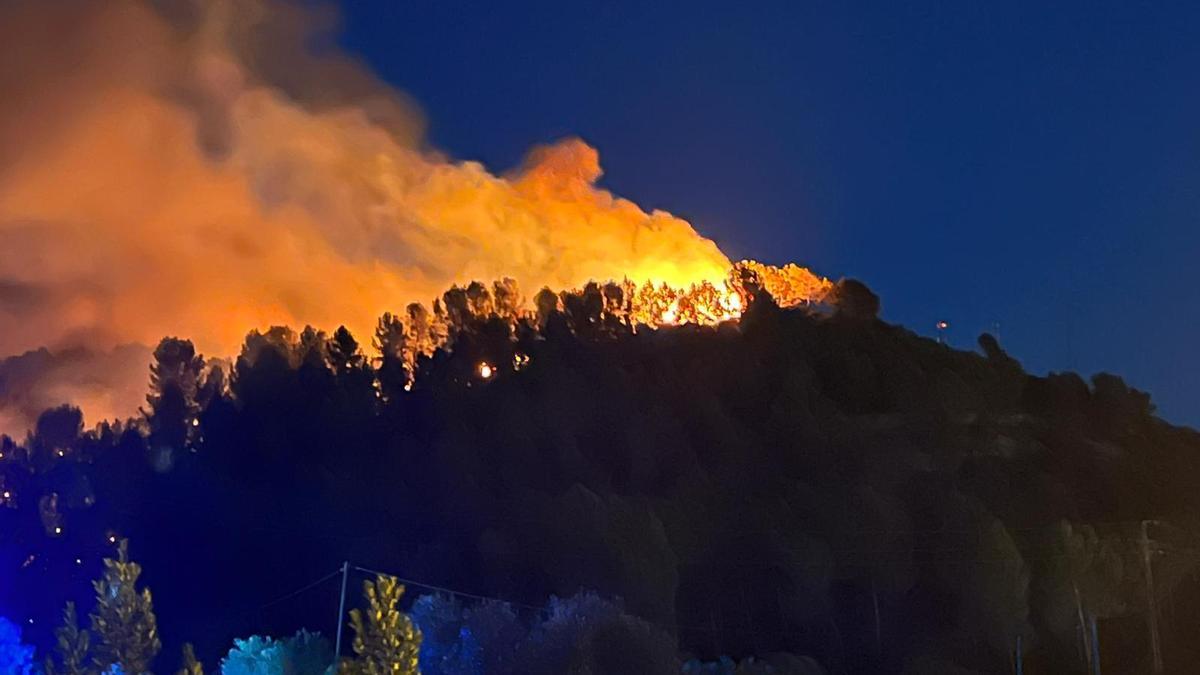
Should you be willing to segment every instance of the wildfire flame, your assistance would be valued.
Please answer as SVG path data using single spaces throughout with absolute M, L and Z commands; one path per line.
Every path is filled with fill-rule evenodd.
M 450 160 L 421 141 L 422 116 L 407 98 L 343 55 L 306 53 L 306 18 L 291 2 L 198 2 L 196 15 L 167 17 L 147 2 L 93 4 L 85 11 L 61 10 L 56 3 L 18 3 L 0 13 L 0 98 L 21 104 L 0 107 L 0 324 L 0 358 L 43 347 L 98 353 L 128 344 L 152 345 L 165 335 L 188 337 L 208 356 L 235 355 L 248 329 L 279 325 L 347 326 L 357 337 L 369 336 L 380 313 L 438 294 L 454 283 L 511 277 L 524 289 L 580 287 L 592 280 L 621 279 L 623 311 L 637 324 L 713 323 L 738 317 L 748 300 L 733 276 L 751 271 L 782 305 L 812 302 L 828 290 L 829 282 L 793 265 L 776 268 L 749 262 L 735 264 L 683 219 L 636 205 L 595 186 L 601 172 L 598 152 L 577 138 L 533 149 L 522 166 L 499 176 L 475 162 Z M 19 429 L 39 409 L 67 401 L 83 405 L 91 420 L 133 413 L 145 394 L 146 372 L 100 364 L 40 372 L 22 391 L 19 414 L 0 396 L 0 429 Z
M 400 353 L 409 374 L 416 372 L 418 357 L 431 355 L 440 348 L 453 348 L 454 337 L 469 323 L 497 319 L 505 320 L 513 329 L 520 320 L 536 325 L 542 321 L 541 313 L 549 311 L 564 311 L 575 316 L 576 325 L 619 326 L 633 332 L 643 329 L 653 330 L 683 324 L 710 325 L 739 319 L 750 298 L 761 291 L 782 297 L 786 306 L 819 303 L 829 300 L 833 286 L 831 282 L 795 265 L 779 268 L 751 261 L 743 261 L 734 265 L 725 281 L 715 283 L 704 281 L 683 287 L 645 282 L 639 285 L 629 280 L 599 284 L 591 282 L 582 289 L 572 289 L 555 293 L 547 288 L 539 292 L 533 307 L 522 301 L 515 282 L 510 279 L 495 282 L 491 290 L 477 281 L 465 288 L 454 286 L 428 308 L 418 303 L 410 304 L 407 311 L 408 326 L 387 314 L 381 321 L 378 331 L 401 329 L 403 333 L 398 340 L 390 337 L 385 342 L 402 344 Z M 491 363 L 481 362 L 476 366 L 476 375 L 484 381 L 498 372 Z M 522 370 L 530 362 L 527 355 L 517 353 L 513 359 L 513 370 Z

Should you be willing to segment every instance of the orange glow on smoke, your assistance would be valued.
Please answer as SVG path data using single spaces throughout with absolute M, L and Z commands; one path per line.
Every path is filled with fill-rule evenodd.
M 152 345 L 167 334 L 190 338 L 206 356 L 235 355 L 248 330 L 276 325 L 334 327 L 343 323 L 366 344 L 379 314 L 436 297 L 453 284 L 513 277 L 529 299 L 539 288 L 578 288 L 592 280 L 624 279 L 631 320 L 648 325 L 718 322 L 740 316 L 746 300 L 730 281 L 732 261 L 681 217 L 641 207 L 595 186 L 602 172 L 597 151 L 577 138 L 533 149 L 522 166 L 500 175 L 475 162 L 450 160 L 420 141 L 421 116 L 412 104 L 359 67 L 337 56 L 310 58 L 315 74 L 334 73 L 333 83 L 366 83 L 360 97 L 320 105 L 276 85 L 246 53 L 244 26 L 287 10 L 271 4 L 211 3 L 195 25 L 183 31 L 142 2 L 99 4 L 52 48 L 41 37 L 65 20 L 48 2 L 0 15 L 0 38 L 17 58 L 0 66 L 0 97 L 22 102 L 0 110 L 0 242 L 0 358 L 36 348 L 106 350 L 128 343 Z M 146 373 L 108 367 L 79 380 L 45 380 L 38 401 L 80 403 L 91 421 L 133 413 L 145 393 Z M 785 306 L 822 298 L 830 283 L 797 266 L 774 268 L 741 262 Z M 28 421 L 0 404 L 0 432 Z

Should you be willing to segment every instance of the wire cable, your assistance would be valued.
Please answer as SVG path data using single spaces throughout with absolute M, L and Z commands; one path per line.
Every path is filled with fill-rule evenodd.
M 453 596 L 459 596 L 481 601 L 498 602 L 537 611 L 541 611 L 542 607 L 495 597 L 480 595 L 425 583 L 372 569 L 366 568 L 356 565 L 352 565 L 352 569 L 369 574 L 377 575 L 390 576 L 407 585 L 447 594 Z
M 268 602 L 258 607 L 258 611 L 262 610 L 297 596 L 316 587 L 341 573 L 342 569 L 339 567 L 332 572 L 306 585 L 301 588 L 286 594 Z

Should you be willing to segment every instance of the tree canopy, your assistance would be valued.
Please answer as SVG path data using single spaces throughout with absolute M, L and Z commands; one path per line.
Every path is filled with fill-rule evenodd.
M 526 315 L 515 284 L 454 288 L 429 307 L 415 305 L 381 319 L 373 336 L 280 327 L 250 334 L 234 363 L 202 359 L 185 340 L 168 338 L 156 349 L 145 416 L 84 431 L 76 408 L 49 410 L 27 440 L 2 440 L 0 524 L 9 535 L 0 562 L 25 582 L 0 591 L 0 601 L 43 615 L 52 626 L 70 591 L 59 581 L 109 555 L 116 538 L 133 537 L 149 570 L 171 570 L 154 580 L 155 606 L 210 662 L 234 635 L 292 631 L 330 610 L 316 601 L 279 614 L 256 613 L 258 603 L 302 585 L 346 559 L 463 591 L 516 599 L 535 606 L 585 590 L 622 602 L 623 612 L 673 634 L 680 653 L 699 662 L 788 654 L 852 673 L 943 661 L 986 672 L 1008 666 L 1019 637 L 1028 657 L 1062 673 L 1082 670 L 1078 629 L 1095 615 L 1102 622 L 1142 621 L 1144 582 L 1127 560 L 1141 519 L 1161 519 L 1178 527 L 1157 533 L 1179 544 L 1157 558 L 1172 593 L 1194 594 L 1190 536 L 1200 502 L 1195 486 L 1200 435 L 1156 418 L 1148 396 L 1113 376 L 1030 375 L 989 336 L 981 339 L 982 354 L 954 349 L 877 319 L 878 298 L 857 281 L 838 284 L 826 307 L 781 308 L 759 291 L 739 322 L 648 328 L 627 312 L 626 287 L 596 284 L 572 293 L 537 292 Z M 1169 659 L 1195 653 L 1181 622 L 1163 625 Z M 1117 636 L 1100 648 L 1145 653 L 1144 639 Z

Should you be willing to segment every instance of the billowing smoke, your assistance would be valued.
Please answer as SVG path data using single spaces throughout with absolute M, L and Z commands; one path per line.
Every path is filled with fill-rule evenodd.
M 576 287 L 591 279 L 655 280 L 676 284 L 723 279 L 731 264 L 715 245 L 678 217 L 641 208 L 594 186 L 601 172 L 597 151 L 576 138 L 533 150 L 522 167 L 498 176 L 477 163 L 452 161 L 422 143 L 422 117 L 411 102 L 328 45 L 329 16 L 265 2 L 145 3 L 29 2 L 0 10 L 0 227 L 0 357 L 42 348 L 69 355 L 54 362 L 80 364 L 84 351 L 103 352 L 128 343 L 152 344 L 165 335 L 189 336 L 206 355 L 231 355 L 249 329 L 275 324 L 333 326 L 343 323 L 364 337 L 379 314 L 438 294 L 452 283 L 513 277 L 529 295 L 541 286 Z M 124 360 L 111 356 L 91 367 L 75 389 L 61 367 L 59 377 L 5 374 L 15 361 L 0 365 L 0 418 L 12 432 L 31 402 L 91 401 L 88 419 L 132 412 L 142 392 L 130 387 L 129 375 L 103 365 Z

